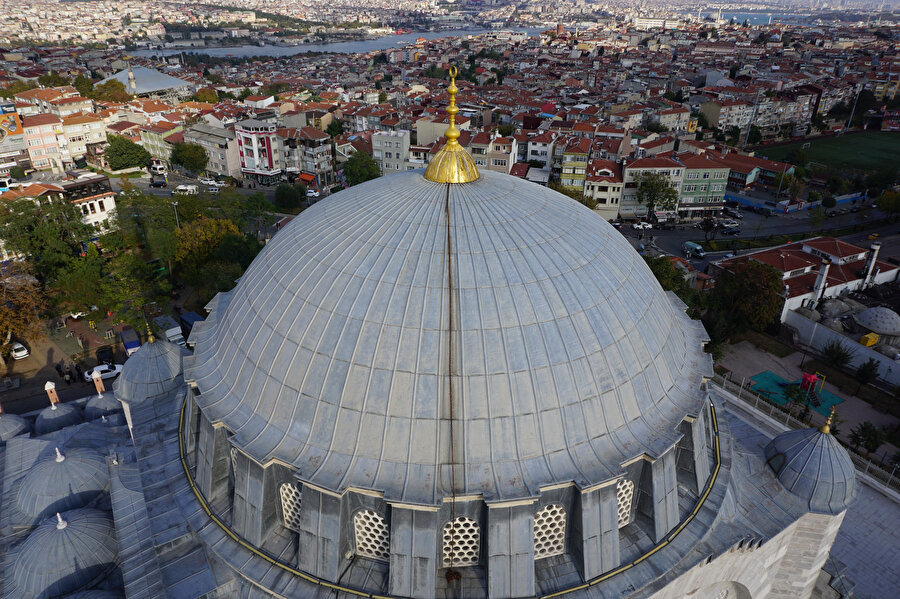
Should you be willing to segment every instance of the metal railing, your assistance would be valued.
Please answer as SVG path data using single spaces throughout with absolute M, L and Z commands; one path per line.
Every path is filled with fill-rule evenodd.
M 740 385 L 716 373 L 713 379 L 714 383 L 732 394 L 761 413 L 765 414 L 792 429 L 810 428 L 810 425 L 792 416 L 788 408 L 776 404 L 766 397 L 753 390 L 747 385 Z M 860 454 L 852 447 L 836 436 L 837 440 L 847 451 L 856 468 L 860 471 L 876 479 L 894 491 L 900 492 L 900 473 L 897 466 L 893 466 L 891 470 L 886 470 L 870 458 Z

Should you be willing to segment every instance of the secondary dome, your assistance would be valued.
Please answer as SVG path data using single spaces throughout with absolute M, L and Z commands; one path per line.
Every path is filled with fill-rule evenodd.
M 856 497 L 857 485 L 854 466 L 848 453 L 830 432 L 827 424 L 820 429 L 815 428 L 789 431 L 776 437 L 765 448 L 766 460 L 780 482 L 786 489 L 806 502 L 810 510 L 819 513 L 837 514 L 845 510 Z
M 36 435 L 42 435 L 57 431 L 68 426 L 82 422 L 81 410 L 77 407 L 70 404 L 57 403 L 41 410 L 35 420 L 34 430 Z
M 854 321 L 861 326 L 880 335 L 896 336 L 900 335 L 900 316 L 894 311 L 889 308 L 880 306 L 866 309 L 853 316 Z
M 676 442 L 678 423 L 702 406 L 701 377 L 712 372 L 710 357 L 702 352 L 703 326 L 685 317 L 683 304 L 663 291 L 647 266 L 617 230 L 573 200 L 541 186 L 487 170 L 472 183 L 449 185 L 429 181 L 418 170 L 385 177 L 348 189 L 304 211 L 272 240 L 195 334 L 197 345 L 186 376 L 198 385 L 198 402 L 209 420 L 223 423 L 235 435 L 229 440 L 263 465 L 274 459 L 293 466 L 299 479 L 338 492 L 352 486 L 383 491 L 387 499 L 434 505 L 451 494 L 450 462 L 460 464 L 455 492 L 497 498 L 532 497 L 540 487 L 562 481 L 591 485 L 619 475 L 622 462 L 642 454 L 659 455 Z M 451 412 L 455 430 L 451 458 Z
M 167 394 L 179 386 L 183 381 L 182 359 L 189 354 L 184 348 L 164 340 L 157 339 L 153 342 L 143 344 L 126 362 L 120 375 L 113 384 L 113 390 L 116 398 L 127 403 L 133 403 Z
M 100 419 L 103 417 L 122 412 L 122 406 L 112 393 L 103 393 L 102 395 L 91 397 L 86 403 L 84 410 L 84 414 L 85 420 L 90 421 Z
M 80 509 L 53 516 L 40 524 L 14 552 L 11 577 L 6 582 L 8 596 L 42 599 L 56 597 L 84 589 L 100 581 L 115 564 L 117 556 L 117 543 L 111 518 L 102 511 L 90 509 Z
M 20 416 L 14 414 L 0 413 L 0 443 L 4 443 L 9 440 L 18 435 L 29 432 L 30 427 L 27 421 Z
M 62 451 L 57 448 L 54 454 L 45 458 L 32 467 L 20 481 L 16 495 L 16 505 L 19 511 L 31 518 L 39 520 L 45 519 L 55 513 L 83 507 L 89 504 L 108 488 L 108 469 L 102 456 L 93 450 L 80 448 L 75 448 Z

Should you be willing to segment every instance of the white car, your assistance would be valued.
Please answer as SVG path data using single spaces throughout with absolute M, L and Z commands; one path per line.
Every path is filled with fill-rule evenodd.
M 320 192 L 316 190 L 312 189 L 307 189 L 306 194 L 307 197 L 312 197 L 316 198 L 320 197 Z
M 107 379 L 114 378 L 120 374 L 124 366 L 120 364 L 102 364 L 84 372 L 83 375 L 86 382 L 93 382 L 93 372 L 99 372 L 101 379 Z
M 23 359 L 29 356 L 31 351 L 21 343 L 17 342 L 12 344 L 11 352 L 11 356 L 14 360 L 18 360 Z
M 718 226 L 724 228 L 731 228 L 738 227 L 739 225 L 738 221 L 732 220 L 725 220 L 723 221 L 719 221 Z
M 213 184 L 217 187 L 220 188 L 227 187 L 228 184 L 227 183 L 223 181 L 215 180 Z
M 652 224 L 648 222 L 637 222 L 632 224 L 632 229 L 641 230 L 647 230 L 652 229 Z
M 199 183 L 205 186 L 214 186 L 216 185 L 216 181 L 214 179 L 206 177 L 204 177 L 199 179 Z

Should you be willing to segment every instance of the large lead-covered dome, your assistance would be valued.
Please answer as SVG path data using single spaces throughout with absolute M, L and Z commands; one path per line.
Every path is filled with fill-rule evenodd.
M 472 184 L 448 185 L 427 181 L 418 170 L 381 178 L 353 188 L 308 209 L 278 234 L 248 269 L 233 292 L 221 296 L 209 319 L 194 328 L 195 352 L 185 376 L 199 386 L 198 402 L 209 420 L 222 422 L 235 435 L 230 441 L 264 465 L 273 459 L 293 466 L 299 479 L 337 492 L 352 487 L 380 490 L 388 500 L 433 504 L 451 494 L 450 462 L 457 464 L 454 492 L 507 499 L 534 495 L 543 486 L 569 480 L 586 486 L 617 476 L 623 462 L 641 454 L 658 455 L 677 442 L 679 423 L 702 404 L 699 382 L 712 366 L 702 349 L 703 328 L 685 316 L 681 302 L 662 290 L 647 266 L 617 230 L 573 200 L 538 185 L 488 171 Z

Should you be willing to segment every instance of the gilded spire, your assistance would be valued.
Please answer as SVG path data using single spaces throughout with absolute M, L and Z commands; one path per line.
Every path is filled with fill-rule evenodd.
M 825 434 L 829 434 L 831 431 L 831 427 L 835 413 L 835 406 L 832 406 L 828 417 L 824 424 L 819 427 L 819 431 Z
M 455 117 L 459 110 L 455 103 L 455 97 L 459 90 L 454 83 L 458 72 L 457 66 L 451 66 L 449 72 L 451 79 L 450 85 L 447 90 L 450 96 L 450 101 L 446 111 L 449 116 L 449 125 L 445 133 L 446 143 L 430 163 L 426 171 L 425 176 L 428 180 L 441 183 L 464 183 L 476 181 L 480 176 L 472 158 L 459 143 L 460 132 L 455 123 Z

